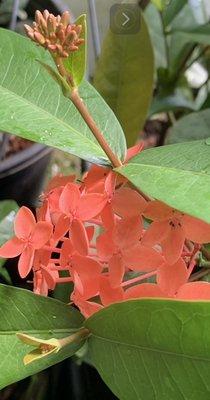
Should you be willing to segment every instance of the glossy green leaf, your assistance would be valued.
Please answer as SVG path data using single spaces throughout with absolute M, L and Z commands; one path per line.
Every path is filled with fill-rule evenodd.
M 38 60 L 53 66 L 53 62 L 47 52 L 43 49 L 34 45 L 30 40 L 12 32 L 0 28 L 0 53 L 1 57 L 0 68 L 0 95 L 1 99 L 0 106 L 0 130 L 12 133 L 28 139 L 55 147 L 93 162 L 109 163 L 105 154 L 96 141 L 71 101 L 63 96 L 60 88 L 37 61 Z M 97 123 L 113 150 L 120 158 L 124 158 L 126 150 L 125 139 L 121 127 L 113 113 L 100 96 L 90 84 L 84 82 L 80 87 L 80 93 L 84 101 L 93 115 Z
M 164 202 L 170 206 L 184 212 L 204 220 L 210 224 L 210 145 L 208 145 L 206 140 L 182 143 L 149 149 L 142 152 L 131 160 L 130 163 L 116 170 L 126 177 L 137 187 L 150 196 Z
M 166 68 L 167 66 L 167 60 L 166 51 L 165 40 L 163 32 L 163 26 L 160 14 L 157 9 L 153 4 L 148 4 L 144 12 L 144 15 L 149 31 L 153 46 L 153 48 L 155 59 L 156 68 Z
M 210 31 L 210 23 L 204 25 L 198 26 L 185 27 L 185 26 L 180 27 L 177 29 L 174 28 L 172 32 L 177 32 L 182 33 L 184 38 L 189 42 L 193 42 L 202 44 L 209 45 L 210 39 L 209 41 Z
M 43 61 L 37 60 L 40 64 L 49 74 L 55 81 L 55 82 L 59 84 L 64 96 L 68 97 L 70 96 L 71 90 L 67 82 L 54 68 L 47 64 L 42 62 Z
M 82 344 L 67 346 L 60 350 L 57 354 L 53 354 L 39 361 L 37 361 L 27 366 L 23 365 L 23 357 L 30 351 L 34 348 L 24 344 L 17 338 L 16 333 L 19 332 L 45 339 L 56 338 L 58 339 L 69 335 L 73 332 L 80 328 L 83 322 L 83 318 L 79 312 L 71 307 L 56 300 L 35 295 L 31 292 L 25 290 L 3 285 L 0 285 L 0 365 L 1 369 L 0 380 L 0 389 L 14 382 L 36 373 L 71 356 L 80 348 Z
M 69 72 L 73 78 L 75 86 L 77 86 L 78 87 L 81 83 L 85 75 L 86 71 L 87 46 L 87 30 L 86 19 L 86 15 L 81 15 L 75 22 L 76 25 L 82 25 L 82 29 L 81 38 L 85 40 L 85 42 L 80 46 L 78 51 L 71 53 L 69 57 L 63 61 L 66 68 Z
M 165 96 L 160 96 L 154 97 L 154 98 L 149 111 L 149 116 L 163 112 L 172 111 L 176 111 L 184 109 L 193 110 L 194 110 L 195 106 L 194 103 L 179 93 L 177 94 Z
M 168 138 L 168 143 L 172 144 L 173 143 L 177 143 L 195 140 L 208 138 L 210 135 L 210 110 L 208 109 L 203 111 L 190 114 L 178 120 L 170 130 L 170 134 Z
M 117 35 L 109 30 L 104 42 L 102 52 L 96 70 L 94 80 L 94 85 L 115 113 L 122 126 L 126 136 L 128 146 L 135 144 L 140 131 L 144 125 L 151 99 L 153 87 L 154 65 L 154 61 L 152 45 L 147 26 L 142 15 L 141 18 L 141 28 L 137 34 L 129 35 Z
M 89 339 L 89 354 L 93 363 L 106 383 L 120 400 L 208 400 L 210 391 L 210 302 L 185 302 L 169 300 L 141 299 L 112 305 L 95 314 L 85 322 L 92 334 Z
M 18 206 L 16 202 L 11 200 L 0 201 L 0 246 L 13 236 L 14 233 L 13 229 L 14 219 L 19 207 Z
M 187 28 L 193 26 L 195 27 L 197 24 L 192 10 L 189 4 L 186 4 L 181 11 L 176 17 L 173 21 L 171 29 L 172 29 L 172 33 L 168 36 L 169 44 L 169 65 L 171 73 L 176 76 L 183 67 L 190 56 L 193 48 L 194 48 L 194 42 L 187 37 L 182 31 L 183 27 Z
M 172 0 L 166 8 L 163 13 L 163 17 L 164 25 L 167 26 L 172 22 L 175 17 L 179 14 L 183 7 L 187 4 L 187 0 Z

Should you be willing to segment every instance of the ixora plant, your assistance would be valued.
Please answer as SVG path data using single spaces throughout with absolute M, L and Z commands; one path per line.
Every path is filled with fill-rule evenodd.
M 141 143 L 127 150 L 122 130 L 115 116 L 98 94 L 84 79 L 86 52 L 86 33 L 85 16 L 81 16 L 74 24 L 70 23 L 68 12 L 56 17 L 45 11 L 42 15 L 38 10 L 33 27 L 26 26 L 27 35 L 39 46 L 14 33 L 0 30 L 0 92 L 2 100 L 0 107 L 0 129 L 65 150 L 94 163 L 88 172 L 78 181 L 75 176 L 53 178 L 42 197 L 42 204 L 35 217 L 28 208 L 22 207 L 17 213 L 14 224 L 15 236 L 0 247 L 0 258 L 10 258 L 19 256 L 18 269 L 22 278 L 33 272 L 34 293 L 8 286 L 0 285 L 0 352 L 1 364 L 0 387 L 4 386 L 33 374 L 74 354 L 86 343 L 88 348 L 88 357 L 111 389 L 121 400 L 158 399 L 207 399 L 210 392 L 210 284 L 203 279 L 209 274 L 210 210 L 210 140 L 204 140 L 147 150 L 143 150 Z M 69 282 L 69 305 L 45 296 L 59 284 Z

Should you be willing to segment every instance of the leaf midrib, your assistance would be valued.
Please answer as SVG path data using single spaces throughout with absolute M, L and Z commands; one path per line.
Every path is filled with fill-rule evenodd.
M 190 169 L 191 170 L 182 169 L 178 168 L 166 167 L 155 165 L 150 164 L 136 163 L 129 163 L 125 168 L 130 166 L 141 167 L 149 167 L 158 169 L 162 170 L 166 170 L 171 172 L 175 172 L 179 171 L 190 174 L 200 176 L 210 176 L 210 171 L 206 173 L 202 172 L 194 171 Z M 119 167 L 118 172 L 120 172 L 120 168 Z M 138 170 L 138 175 L 140 174 Z M 123 171 L 123 166 L 122 169 Z
M 90 146 L 93 146 L 98 150 L 96 151 L 101 150 L 101 154 L 104 156 L 106 156 L 102 149 L 93 141 L 90 140 L 87 136 L 83 135 L 78 131 L 74 128 L 68 125 L 67 123 L 53 115 L 45 109 L 41 108 L 37 105 L 36 104 L 31 102 L 27 99 L 24 97 L 22 97 L 13 91 L 10 90 L 6 88 L 0 84 L 0 91 L 2 87 L 2 91 L 4 90 L 10 94 L 14 97 L 18 99 L 20 99 L 21 102 L 29 104 L 30 108 L 31 106 L 35 107 L 40 113 L 40 111 L 46 113 L 46 115 L 53 119 L 55 119 L 58 123 L 62 124 L 61 123 L 69 130 L 71 129 L 75 134 L 79 136 L 84 140 L 84 139 L 92 145 Z
M 64 333 L 67 334 L 75 333 L 78 329 L 78 328 L 73 329 L 66 328 L 62 328 L 64 329 L 58 328 L 60 329 L 45 329 L 41 330 L 29 329 L 20 329 L 8 331 L 0 331 L 0 337 L 3 336 L 7 336 L 16 335 L 16 333 L 23 333 L 23 332 L 27 334 L 37 334 L 35 335 L 45 334 L 47 335 L 52 334 L 52 335 Z
M 89 340 L 93 337 L 102 341 L 104 341 L 112 344 L 113 345 L 118 345 L 130 347 L 133 349 L 137 349 L 139 351 L 144 351 L 161 354 L 164 355 L 172 356 L 176 356 L 182 358 L 190 359 L 192 360 L 201 361 L 210 362 L 210 357 L 209 359 L 207 358 L 195 356 L 191 356 L 186 354 L 172 352 L 163 350 L 159 350 L 159 349 L 142 346 L 137 345 L 124 342 L 112 339 L 106 338 L 102 336 L 97 335 L 93 333 L 91 333 Z

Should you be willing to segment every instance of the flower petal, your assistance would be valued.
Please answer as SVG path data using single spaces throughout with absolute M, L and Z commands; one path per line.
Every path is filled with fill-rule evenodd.
M 77 213 L 78 218 L 82 220 L 83 221 L 87 221 L 92 218 L 93 218 L 98 215 L 102 211 L 105 206 L 107 202 L 107 197 L 102 194 L 96 193 L 89 193 L 91 194 L 86 194 L 82 196 L 81 197 L 78 210 L 78 215 Z
M 121 249 L 127 248 L 135 245 L 138 244 L 142 235 L 143 229 L 143 224 L 142 219 L 139 215 L 139 217 L 134 217 L 117 221 L 115 227 L 113 231 L 114 236 L 114 240 L 117 246 Z
M 144 216 L 149 219 L 156 221 L 165 219 L 169 219 L 170 215 L 171 216 L 173 209 L 169 207 L 169 206 L 157 200 L 155 200 L 149 202 L 144 212 Z
M 71 224 L 72 220 L 71 218 L 63 214 L 63 215 L 60 216 L 56 224 L 55 225 L 55 229 L 54 231 L 53 238 L 57 243 L 63 236 L 67 235 L 66 234 L 70 229 Z
M 161 291 L 161 290 L 157 284 L 146 283 L 142 283 L 142 284 L 135 286 L 134 286 L 130 288 L 125 291 L 125 298 L 126 300 L 130 299 L 141 298 L 149 298 L 153 297 L 158 298 L 163 298 L 167 296 Z
M 33 265 L 35 251 L 34 250 L 31 246 L 27 246 L 20 256 L 18 263 L 18 270 L 21 278 L 25 278 L 29 273 L 30 272 Z
M 74 282 L 80 284 L 75 286 L 79 291 L 83 297 L 87 299 L 93 297 L 98 293 L 99 289 L 100 274 L 102 270 L 102 266 L 96 261 L 88 257 L 84 257 L 79 255 L 74 254 L 76 255 L 73 255 L 71 264 L 73 269 L 76 273 L 78 275 L 77 278 L 77 282 Z
M 110 169 L 95 165 L 93 165 L 90 169 L 85 178 L 84 185 L 85 185 L 85 189 L 89 191 L 87 192 L 98 192 L 98 186 L 103 187 L 104 190 L 104 183 L 106 178 L 110 171 Z
M 143 151 L 144 147 L 144 142 L 142 141 L 140 142 L 136 145 L 132 147 L 127 150 L 127 154 L 126 156 L 125 163 L 126 163 L 132 158 L 138 154 L 142 151 Z
M 156 269 L 162 265 L 164 261 L 164 259 L 161 254 L 152 248 L 147 247 L 140 244 L 128 249 L 123 251 L 123 258 L 127 266 L 131 269 L 135 271 L 151 271 Z
M 112 287 L 108 278 L 108 277 L 103 276 L 101 277 L 100 286 L 100 295 L 101 301 L 104 306 L 107 306 L 111 304 L 116 302 L 120 302 L 124 300 L 124 292 L 122 288 L 121 287 L 115 288 L 117 287 L 113 288 Z
M 177 298 L 179 299 L 188 300 L 210 300 L 210 284 L 207 282 L 192 282 L 184 285 L 180 288 L 177 294 Z
M 71 240 L 69 239 L 67 240 L 65 240 L 62 246 L 61 251 L 60 260 L 60 264 L 62 268 L 66 267 L 70 261 L 74 251 L 74 248 Z
M 112 238 L 112 232 L 108 231 L 104 233 L 97 237 L 96 245 L 99 258 L 104 261 L 109 260 L 113 254 L 116 250 L 116 246 L 113 241 Z
M 110 171 L 105 180 L 105 191 L 109 199 L 113 199 L 112 198 L 114 195 L 116 182 L 117 176 L 113 171 Z
M 95 227 L 94 225 L 90 225 L 85 227 L 89 242 L 91 242 L 93 239 L 95 232 Z
M 75 249 L 79 253 L 84 256 L 88 255 L 89 243 L 89 242 L 86 230 L 83 224 L 80 220 L 76 219 L 75 218 L 72 222 L 70 231 L 71 233 L 71 237 L 72 243 Z
M 14 225 L 14 230 L 17 237 L 21 239 L 21 238 L 24 239 L 28 238 L 33 230 L 36 224 L 36 221 L 34 216 L 32 212 L 28 208 L 23 206 L 23 207 L 20 208 L 15 218 Z
M 146 231 L 141 241 L 142 244 L 148 246 L 153 246 L 156 244 L 160 244 L 170 232 L 170 227 L 169 222 L 168 220 L 164 220 L 162 221 L 155 221 L 151 223 L 151 224 Z
M 181 256 L 183 249 L 185 238 L 185 231 L 182 226 L 176 225 L 176 227 L 171 229 L 167 237 L 163 240 L 161 245 L 162 247 L 163 253 L 166 259 L 166 260 L 169 264 L 173 264 L 176 263 Z
M 67 215 L 71 214 L 74 215 L 76 214 L 79 203 L 80 197 L 81 196 L 80 191 L 77 184 L 72 183 L 68 183 L 64 188 L 60 196 L 59 205 L 60 209 L 63 213 Z
M 82 314 L 83 314 L 85 318 L 89 318 L 89 317 L 103 308 L 103 306 L 97 303 L 91 301 L 87 301 L 85 300 L 77 294 L 76 295 L 74 291 L 71 296 L 71 299 L 80 310 Z
M 112 208 L 112 204 L 108 203 L 107 203 L 103 210 L 101 212 L 101 218 L 103 225 L 106 230 L 110 230 L 113 229 L 115 221 L 115 216 Z
M 52 227 L 51 223 L 41 221 L 37 223 L 33 232 L 31 236 L 31 242 L 34 249 L 39 249 L 45 245 L 49 240 L 52 234 Z
M 124 187 L 116 191 L 112 202 L 114 212 L 120 216 L 126 218 L 137 216 L 141 215 L 147 206 L 147 203 L 143 197 L 136 191 L 127 187 Z
M 188 215 L 184 215 L 182 221 L 183 221 L 183 225 L 186 233 L 186 239 L 193 241 L 193 242 L 203 244 L 201 243 L 206 243 L 210 242 L 210 224 L 207 223 L 199 219 L 192 217 Z
M 41 271 L 44 278 L 47 284 L 48 288 L 48 289 L 53 290 L 55 289 L 56 283 L 56 278 L 59 278 L 58 272 L 56 271 L 50 271 L 50 265 L 54 266 L 52 265 L 54 264 L 50 264 L 49 263 L 48 268 L 43 266 L 41 267 Z
M 159 268 L 157 276 L 157 282 L 160 288 L 164 293 L 170 297 L 170 296 L 174 296 L 180 287 L 186 283 L 187 283 L 188 277 L 188 271 L 185 262 L 180 258 L 174 265 L 164 264 Z
M 121 255 L 115 255 L 110 259 L 109 264 L 109 278 L 111 285 L 112 288 L 119 287 L 121 284 L 124 276 L 125 270 L 124 264 L 120 256 Z
M 24 242 L 19 239 L 15 237 L 14 237 L 8 241 L 0 247 L 0 257 L 5 258 L 12 258 L 20 255 L 24 248 L 25 244 Z

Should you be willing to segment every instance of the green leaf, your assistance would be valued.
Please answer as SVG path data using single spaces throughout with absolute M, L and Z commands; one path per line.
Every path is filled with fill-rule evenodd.
M 210 110 L 207 109 L 203 111 L 190 114 L 178 120 L 170 130 L 170 134 L 168 139 L 168 143 L 177 143 L 195 140 L 198 139 L 204 139 L 210 137 Z
M 183 7 L 187 4 L 187 0 L 172 0 L 174 1 L 170 1 L 169 5 L 166 8 L 163 13 L 163 17 L 164 25 L 167 26 L 172 22 L 175 17 L 179 14 Z
M 82 25 L 82 29 L 81 38 L 85 40 L 83 44 L 80 46 L 78 51 L 74 52 L 72 52 L 68 58 L 64 60 L 64 64 L 69 73 L 72 75 L 75 85 L 76 86 L 78 87 L 81 83 L 85 75 L 86 71 L 86 67 L 87 61 L 86 63 L 87 55 L 87 32 L 86 15 L 81 15 L 75 22 L 76 25 Z
M 65 79 L 53 68 L 49 65 L 39 60 L 37 60 L 49 74 L 55 81 L 56 82 L 59 84 L 64 96 L 69 97 L 71 92 L 71 90 Z
M 163 27 L 160 14 L 154 5 L 150 3 L 146 8 L 144 12 L 144 15 L 149 31 L 153 46 L 153 48 L 155 59 L 156 69 L 160 68 L 166 68 L 167 66 L 167 60 L 166 51 L 165 40 L 163 31 Z
M 166 5 L 166 1 L 164 0 L 151 0 L 152 3 L 156 6 L 159 11 L 163 11 L 163 9 L 164 9 Z
M 14 233 L 13 228 L 15 215 L 19 208 L 16 202 L 11 200 L 0 201 L 0 246 L 12 237 Z
M 141 16 L 141 29 L 137 34 L 131 35 L 117 35 L 109 30 L 104 42 L 102 52 L 96 70 L 94 80 L 94 85 L 115 113 L 122 126 L 126 136 L 128 146 L 134 145 L 138 137 L 139 131 L 143 128 L 151 100 L 153 87 L 154 63 L 153 51 L 148 29 L 143 16 Z
M 208 400 L 210 391 L 210 302 L 194 302 L 166 300 L 143 299 L 130 301 L 112 305 L 100 311 L 87 320 L 85 324 L 92 334 L 89 339 L 89 354 L 93 363 L 106 383 L 120 400 Z
M 173 95 L 167 96 L 160 96 L 160 95 L 154 98 L 149 111 L 149 116 L 163 112 L 172 111 L 176 111 L 184 109 L 193 110 L 195 109 L 195 106 L 193 102 L 189 100 L 181 94 L 178 93 Z
M 55 338 L 59 339 L 69 335 L 73 332 L 80 328 L 83 322 L 83 318 L 79 312 L 71 307 L 56 300 L 35 295 L 31 292 L 25 290 L 3 285 L 0 285 L 0 362 L 1 366 L 0 385 L 0 389 L 14 382 L 36 373 L 52 365 L 61 361 L 75 353 L 84 343 L 64 347 L 57 353 L 24 367 L 23 358 L 29 351 L 33 350 L 32 346 L 25 345 L 17 338 L 16 333 L 18 332 L 46 339 Z
M 107 157 L 94 138 L 87 126 L 71 101 L 63 96 L 59 87 L 43 68 L 37 63 L 37 59 L 53 67 L 53 62 L 49 54 L 43 49 L 34 45 L 30 40 L 10 31 L 0 29 L 0 96 L 2 100 L 0 104 L 0 130 L 15 134 L 25 138 L 55 147 L 93 162 L 109 164 Z M 99 127 L 115 153 L 123 159 L 126 151 L 125 138 L 119 123 L 113 113 L 100 96 L 90 84 L 84 82 L 80 87 L 80 93 L 84 101 L 93 115 Z
M 184 65 L 190 56 L 194 47 L 194 42 L 191 40 L 181 31 L 183 27 L 187 27 L 196 26 L 196 21 L 193 13 L 191 8 L 189 4 L 186 4 L 181 11 L 176 17 L 173 21 L 172 26 L 172 34 L 171 32 L 168 38 L 169 46 L 169 65 L 171 73 L 176 77 L 180 70 L 182 70 Z
M 205 140 L 197 141 L 171 145 L 145 150 L 131 160 L 130 163 L 116 170 L 123 175 L 138 188 L 150 196 L 154 198 L 162 201 L 174 208 L 210 223 L 210 147 Z
M 178 28 L 179 29 L 173 28 L 172 32 L 182 33 L 184 38 L 189 42 L 193 42 L 202 44 L 209 45 L 210 39 L 209 40 L 210 30 L 210 23 L 208 23 L 208 24 L 196 26 L 187 27 L 183 26 Z

